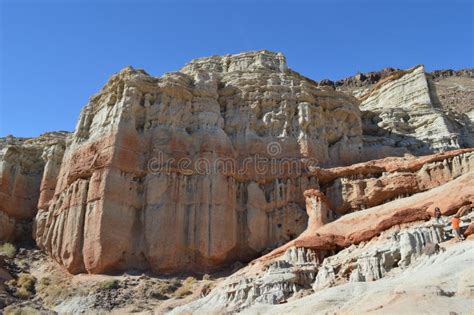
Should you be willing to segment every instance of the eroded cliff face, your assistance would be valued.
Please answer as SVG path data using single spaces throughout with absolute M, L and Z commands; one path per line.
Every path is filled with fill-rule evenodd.
M 72 273 L 86 272 L 98 273 L 130 268 L 146 268 L 155 271 L 184 271 L 207 270 L 231 261 L 252 259 L 264 250 L 284 243 L 299 235 L 306 227 L 307 220 L 303 190 L 317 185 L 317 179 L 307 174 L 308 164 L 349 164 L 359 160 L 362 146 L 362 129 L 357 99 L 321 86 L 288 69 L 282 54 L 261 51 L 228 56 L 196 59 L 179 72 L 169 73 L 160 78 L 154 78 L 141 71 L 127 68 L 116 74 L 82 111 L 76 130 L 66 151 L 54 195 L 45 194 L 37 216 L 36 240 L 39 246 L 47 251 Z M 259 167 L 258 158 L 267 158 L 265 166 L 272 165 L 277 169 Z
M 55 181 L 56 176 L 65 146 L 66 132 L 53 132 L 44 134 L 37 138 L 16 138 L 11 136 L 0 139 L 0 241 L 27 241 L 32 239 L 32 223 L 37 211 L 38 200 L 44 195 L 53 192 L 55 187 L 51 185 L 51 181 Z M 47 176 L 50 180 L 44 180 Z M 56 161 L 53 164 L 52 159 Z
M 378 155 L 381 146 L 391 149 L 395 147 L 417 154 L 424 154 L 437 151 L 455 149 L 461 147 L 462 142 L 455 130 L 452 122 L 441 109 L 434 106 L 431 100 L 428 82 L 422 65 L 409 70 L 397 72 L 383 80 L 379 82 L 366 93 L 360 96 L 365 128 L 365 149 L 370 158 L 372 148 Z
M 36 215 L 35 234 L 37 244 L 71 272 L 101 273 L 129 269 L 148 269 L 156 272 L 207 271 L 234 261 L 247 261 L 295 239 L 309 226 L 320 227 L 348 214 L 428 191 L 472 171 L 472 154 L 470 150 L 453 151 L 417 159 L 411 156 L 472 146 L 471 72 L 425 74 L 422 66 L 403 71 L 394 69 L 358 76 L 334 83 L 327 80 L 317 83 L 289 69 L 282 54 L 265 51 L 238 54 L 195 59 L 179 71 L 155 77 L 129 67 L 114 75 L 83 109 L 75 130 L 67 142 L 53 142 L 38 146 L 12 146 L 2 151 L 2 205 L 3 239 L 9 239 L 24 226 L 30 228 L 31 218 Z M 406 154 L 404 158 L 355 164 L 369 159 Z M 459 106 L 460 98 L 468 105 Z
M 474 136 L 472 109 L 474 89 L 473 69 L 468 69 L 456 71 L 451 70 L 437 71 L 426 73 L 423 66 L 420 65 L 407 70 L 388 68 L 381 71 L 358 75 L 332 83 L 335 89 L 352 94 L 359 99 L 363 123 L 364 147 L 363 159 L 367 160 L 389 156 L 401 156 L 406 153 L 420 155 L 464 147 L 472 147 Z
M 306 295 L 317 298 L 325 289 L 343 284 L 371 282 L 382 279 L 389 275 L 396 276 L 414 265 L 419 258 L 438 254 L 440 243 L 446 241 L 445 231 L 450 227 L 431 219 L 435 207 L 440 207 L 444 216 L 459 214 L 464 222 L 471 222 L 474 214 L 471 209 L 474 204 L 473 150 L 459 150 L 420 158 L 392 158 L 325 170 L 319 170 L 319 177 L 322 181 L 341 176 L 356 178 L 373 177 L 374 171 L 384 169 L 379 176 L 380 183 L 393 176 L 411 174 L 420 184 L 430 186 L 428 190 L 409 196 L 404 196 L 367 209 L 350 208 L 348 213 L 342 214 L 340 208 L 320 190 L 310 189 L 305 192 L 309 221 L 307 229 L 296 239 L 260 258 L 228 277 L 206 296 L 191 303 L 173 310 L 172 314 L 184 314 L 188 312 L 199 314 L 238 312 L 261 305 L 272 311 L 274 305 L 295 301 Z M 390 186 L 395 190 L 406 187 L 395 179 Z M 374 196 L 371 192 L 357 194 L 362 198 L 370 198 Z M 453 292 L 461 292 L 467 288 L 463 282 Z M 380 192 L 389 193 L 388 186 L 378 185 Z M 421 170 L 427 170 L 428 176 L 420 175 Z M 292 312 L 304 312 L 300 306 Z

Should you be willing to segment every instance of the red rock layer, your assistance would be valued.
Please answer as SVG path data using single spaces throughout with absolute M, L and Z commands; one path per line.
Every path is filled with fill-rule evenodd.
M 318 227 L 310 227 L 297 238 L 263 257 L 264 261 L 284 253 L 291 246 L 310 248 L 318 250 L 331 250 L 338 249 L 369 240 L 384 231 L 396 225 L 422 220 L 430 219 L 435 207 L 439 207 L 445 215 L 455 214 L 462 207 L 468 205 L 474 205 L 474 172 L 470 172 L 450 182 L 443 185 L 407 198 L 393 201 L 386 204 L 346 215 L 328 224 Z M 306 192 L 306 198 L 320 200 L 320 192 L 311 190 Z M 308 209 L 309 216 L 313 209 Z

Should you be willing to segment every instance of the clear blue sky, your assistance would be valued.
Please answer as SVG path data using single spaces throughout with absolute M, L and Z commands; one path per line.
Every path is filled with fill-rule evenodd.
M 87 103 L 89 97 L 100 89 L 111 74 L 128 65 L 144 69 L 153 76 L 181 68 L 188 61 L 197 57 L 261 49 L 284 52 L 291 68 L 315 80 L 329 78 L 334 80 L 362 71 L 377 70 L 387 66 L 405 68 L 422 63 L 429 69 L 473 67 L 473 1 L 421 1 L 295 1 L 154 1 L 41 1 L 1 0 L 0 46 L 1 59 L 0 104 L 0 135 L 33 136 L 52 130 L 74 130 L 80 109 Z

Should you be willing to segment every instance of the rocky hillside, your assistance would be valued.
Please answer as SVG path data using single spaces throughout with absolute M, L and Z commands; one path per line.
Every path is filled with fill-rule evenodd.
M 195 59 L 178 71 L 154 78 L 143 71 L 128 67 L 115 74 L 82 110 L 75 131 L 50 133 L 31 139 L 9 137 L 0 139 L 0 238 L 2 242 L 34 241 L 45 254 L 49 272 L 54 269 L 48 259 L 52 259 L 72 274 L 110 274 L 137 270 L 151 272 L 153 276 L 215 273 L 221 275 L 216 282 L 200 282 L 187 286 L 197 290 L 185 300 L 166 290 L 150 298 L 160 311 L 199 312 L 274 311 L 269 305 L 288 303 L 287 311 L 292 307 L 304 310 L 305 305 L 321 298 L 310 297 L 294 302 L 305 295 L 318 296 L 329 287 L 378 280 L 392 275 L 396 278 L 416 269 L 413 264 L 426 262 L 425 250 L 438 256 L 440 246 L 447 241 L 440 227 L 429 221 L 437 205 L 445 216 L 462 215 L 465 227 L 472 219 L 471 207 L 474 200 L 474 82 L 472 70 L 426 72 L 421 65 L 406 70 L 386 69 L 333 82 L 328 80 L 316 82 L 290 69 L 281 53 L 257 51 L 238 54 Z M 126 295 L 139 297 L 146 293 L 129 286 L 147 286 L 142 278 L 132 279 L 112 278 L 119 283 L 107 295 L 93 285 L 87 299 L 50 299 L 42 308 L 74 312 L 101 308 L 104 295 L 117 302 Z M 226 279 L 221 277 L 227 267 L 252 262 Z M 80 278 L 63 274 L 66 292 Z M 185 286 L 185 282 L 149 280 L 155 285 Z M 13 258 L 8 264 L 15 277 L 19 277 L 17 261 Z M 118 302 L 107 306 L 107 310 L 131 306 Z M 5 292 L 15 299 L 15 287 L 9 284 Z M 157 297 L 171 299 L 165 308 Z M 463 246 L 449 247 L 455 253 L 465 250 Z M 39 296 L 46 289 L 37 285 Z M 28 250 L 19 256 L 27 260 Z M 461 285 L 454 294 L 465 289 Z

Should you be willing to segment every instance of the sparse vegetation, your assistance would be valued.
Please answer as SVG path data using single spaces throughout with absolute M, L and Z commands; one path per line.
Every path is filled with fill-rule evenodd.
M 114 290 L 118 288 L 119 286 L 119 281 L 115 279 L 109 279 L 111 280 L 106 280 L 100 283 L 100 288 L 106 290 Z
M 7 306 L 4 310 L 4 314 L 7 315 L 32 315 L 41 314 L 41 312 L 32 307 L 28 306 L 16 306 L 11 305 L 13 306 Z
M 15 246 L 13 244 L 9 243 L 5 243 L 1 245 L 0 246 L 0 255 L 3 255 L 10 259 L 15 257 L 17 250 Z
M 188 277 L 184 280 L 183 285 L 185 286 L 189 286 L 195 283 L 196 282 L 196 278 L 191 276 L 189 277 Z
M 211 276 L 208 274 L 204 274 L 202 278 L 202 280 L 211 280 Z
M 177 297 L 181 298 L 191 294 L 192 293 L 188 288 L 187 286 L 183 285 L 175 291 L 174 295 Z
M 82 287 L 72 286 L 68 279 L 65 278 L 60 275 L 54 274 L 48 277 L 44 277 L 38 280 L 36 286 L 36 292 L 41 298 L 45 304 L 50 306 L 55 305 L 69 297 L 74 296 L 83 296 L 88 295 L 89 291 L 87 287 Z
M 180 287 L 176 289 L 176 290 L 174 293 L 175 296 L 179 298 L 185 297 L 186 296 L 192 294 L 191 287 L 192 285 L 196 283 L 197 279 L 194 277 L 190 276 L 185 279 Z
M 13 279 L 7 282 L 7 285 L 15 296 L 22 299 L 27 299 L 35 294 L 35 290 L 36 278 L 30 274 L 21 273 L 17 279 Z
M 179 283 L 171 282 L 173 283 L 167 282 L 162 282 L 164 283 L 160 283 L 154 284 L 151 290 L 150 294 L 153 298 L 160 299 L 167 299 L 168 297 L 167 295 L 174 293 L 178 288 L 179 287 Z

